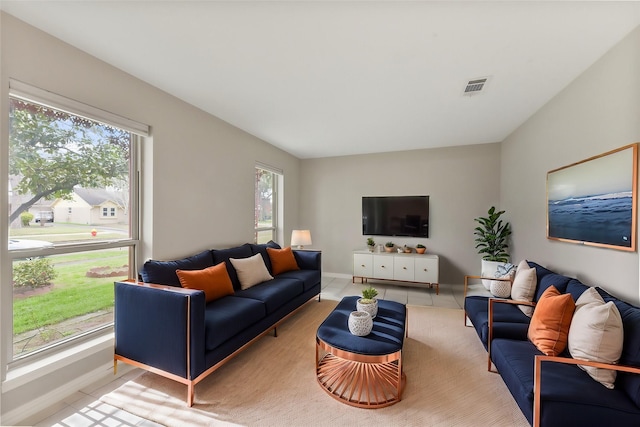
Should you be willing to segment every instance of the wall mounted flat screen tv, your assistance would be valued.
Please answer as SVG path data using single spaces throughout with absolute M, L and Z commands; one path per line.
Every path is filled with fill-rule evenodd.
M 429 196 L 384 196 L 374 197 L 365 195 L 362 199 L 362 225 L 363 235 L 405 236 L 416 237 L 429 237 Z

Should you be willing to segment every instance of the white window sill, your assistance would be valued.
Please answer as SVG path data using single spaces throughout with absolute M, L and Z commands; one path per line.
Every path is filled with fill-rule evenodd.
M 2 393 L 8 392 L 40 378 L 52 372 L 77 362 L 92 354 L 109 349 L 113 349 L 114 343 L 114 335 L 112 331 L 96 337 L 50 355 L 33 361 L 22 364 L 18 367 L 9 369 L 1 387 Z

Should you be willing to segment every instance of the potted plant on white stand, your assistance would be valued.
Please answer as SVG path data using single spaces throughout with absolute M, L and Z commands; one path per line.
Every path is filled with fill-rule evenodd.
M 508 246 L 508 238 L 512 232 L 509 222 L 503 222 L 500 218 L 506 211 L 497 211 L 493 205 L 488 211 L 488 216 L 473 219 L 480 224 L 474 231 L 476 246 L 475 246 L 482 258 L 482 263 L 481 276 L 491 278 L 495 276 L 498 266 L 509 261 Z M 483 284 L 488 290 L 492 280 L 482 280 Z
M 375 298 L 378 294 L 377 290 L 370 286 L 363 289 L 362 294 L 362 298 L 358 299 L 356 305 L 357 311 L 364 311 L 370 314 L 372 319 L 376 317 L 378 309 L 378 303 L 376 298 Z

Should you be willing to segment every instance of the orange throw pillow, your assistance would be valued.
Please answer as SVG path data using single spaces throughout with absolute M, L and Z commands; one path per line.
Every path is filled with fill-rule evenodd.
M 272 273 L 274 276 L 288 271 L 295 270 L 299 270 L 295 257 L 290 246 L 282 249 L 278 249 L 267 247 L 267 252 L 270 258 L 271 263 L 272 267 Z
M 535 307 L 528 330 L 528 338 L 544 354 L 550 356 L 556 356 L 561 353 L 566 348 L 568 340 L 568 334 L 575 307 L 571 294 L 561 294 L 554 286 L 550 286 L 541 296 Z
M 206 302 L 210 302 L 216 300 L 225 296 L 234 294 L 233 286 L 227 271 L 225 263 L 222 262 L 214 266 L 201 270 L 175 270 L 181 284 L 184 288 L 201 290 L 204 291 Z

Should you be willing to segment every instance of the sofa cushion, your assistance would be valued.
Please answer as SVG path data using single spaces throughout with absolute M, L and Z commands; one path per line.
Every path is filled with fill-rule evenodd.
M 264 260 L 266 266 L 269 271 L 273 274 L 271 262 L 270 258 L 267 252 L 267 248 L 281 249 L 282 246 L 271 240 L 265 244 L 249 244 L 252 251 L 252 255 L 261 254 Z
M 543 278 L 545 275 L 550 274 L 555 274 L 554 272 L 532 261 L 526 261 L 526 263 L 530 268 L 534 268 L 536 271 L 536 277 L 539 279 Z
M 309 290 L 321 282 L 321 270 L 295 270 L 279 274 L 276 278 L 289 278 L 298 279 L 302 281 L 304 286 L 304 291 Z
M 291 246 L 283 249 L 268 248 L 265 250 L 267 250 L 272 267 L 271 271 L 273 275 L 278 275 L 285 272 L 295 270 L 300 270 L 292 251 Z
M 237 273 L 230 260 L 230 258 L 246 258 L 253 255 L 250 244 L 243 245 L 226 249 L 216 249 L 211 251 L 214 265 L 221 262 L 225 262 L 229 276 L 235 289 L 238 290 L 241 288 Z
M 176 270 L 177 275 L 183 288 L 204 290 L 206 302 L 210 302 L 223 297 L 235 293 L 227 271 L 225 263 L 221 263 L 214 266 L 201 270 Z
M 546 362 L 542 364 L 541 378 L 542 390 L 542 426 L 562 426 L 573 425 L 577 426 L 612 425 L 634 425 L 633 420 L 637 421 L 640 410 L 618 387 L 612 390 L 605 389 L 602 385 L 595 381 L 575 365 Z M 496 368 L 528 420 L 532 423 L 533 388 L 534 384 L 534 356 L 542 354 L 531 342 L 505 339 L 497 339 L 492 341 L 491 355 Z
M 257 284 L 273 279 L 273 278 L 267 269 L 261 254 L 257 254 L 247 258 L 229 258 L 232 264 L 237 273 L 241 288 L 243 290 L 247 289 Z
M 569 277 L 554 273 L 550 273 L 546 274 L 541 277 L 537 277 L 537 284 L 536 293 L 533 301 L 539 301 L 542 295 L 550 286 L 554 286 L 560 293 L 566 293 L 567 286 L 571 278 Z
M 577 300 L 575 312 L 572 319 L 568 337 L 568 346 L 570 354 L 573 358 L 605 363 L 614 364 L 618 362 L 622 351 L 623 341 L 622 319 L 618 310 L 614 303 L 610 301 L 606 304 L 595 288 L 590 288 Z M 613 389 L 617 372 L 613 370 L 580 365 L 590 376 L 608 388 Z
M 294 278 L 283 278 L 279 277 L 237 292 L 236 296 L 244 298 L 249 298 L 261 301 L 265 306 L 267 314 L 271 314 L 279 308 L 299 295 L 303 293 L 304 289 L 302 281 Z
M 518 301 L 533 301 L 536 287 L 536 269 L 528 267 L 527 261 L 522 261 L 518 266 L 511 290 L 511 299 Z M 533 312 L 533 307 L 522 305 L 517 306 L 522 312 L 528 316 L 531 316 Z
M 566 293 L 571 294 L 574 301 L 577 301 L 579 298 L 589 287 L 583 284 L 577 279 L 570 279 L 567 286 Z
M 210 351 L 214 349 L 243 330 L 267 316 L 264 304 L 260 301 L 247 298 L 241 298 L 234 296 L 226 296 L 226 297 L 216 300 L 206 305 L 205 312 L 205 335 L 206 349 Z
M 530 318 L 523 313 L 516 305 L 501 303 L 494 303 L 494 326 L 493 337 L 505 337 L 526 340 Z M 487 347 L 488 333 L 488 297 L 482 296 L 470 296 L 465 298 L 465 310 L 485 348 Z
M 145 263 L 141 272 L 142 280 L 147 283 L 164 284 L 178 287 L 182 286 L 175 270 L 201 270 L 214 265 L 211 253 L 212 252 L 208 250 L 180 260 L 165 261 L 149 260 Z
M 554 286 L 550 286 L 542 295 L 535 308 L 528 331 L 528 337 L 539 350 L 546 355 L 552 356 L 556 356 L 566 349 L 568 333 L 572 318 L 575 308 L 575 304 L 570 294 L 561 294 Z

